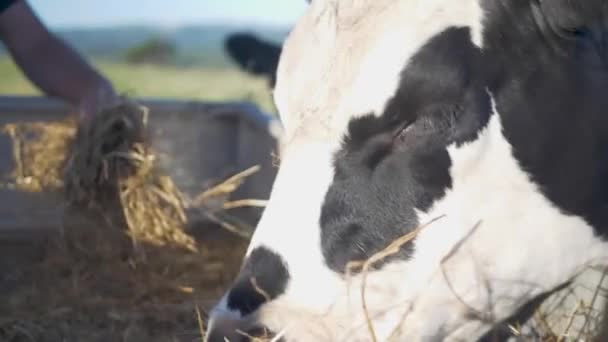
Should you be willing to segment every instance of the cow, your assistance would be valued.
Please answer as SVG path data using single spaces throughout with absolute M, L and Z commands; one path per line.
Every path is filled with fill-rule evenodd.
M 206 341 L 240 341 L 265 331 L 285 341 L 473 341 L 487 338 L 492 329 L 517 316 L 523 309 L 564 286 L 585 267 L 607 265 L 608 250 L 608 0 L 314 0 L 286 39 L 279 61 L 274 97 L 284 128 L 278 172 L 267 205 L 252 238 L 238 276 L 211 312 Z

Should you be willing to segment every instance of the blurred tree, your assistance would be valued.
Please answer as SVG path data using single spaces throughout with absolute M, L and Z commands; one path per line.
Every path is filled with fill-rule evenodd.
M 176 47 L 170 42 L 162 38 L 154 37 L 156 38 L 151 38 L 127 50 L 125 57 L 126 62 L 133 64 L 168 64 L 176 57 Z

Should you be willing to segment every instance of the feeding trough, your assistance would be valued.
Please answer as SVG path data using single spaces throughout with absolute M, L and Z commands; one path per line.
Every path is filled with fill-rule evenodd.
M 225 200 L 264 200 L 268 198 L 276 170 L 272 163 L 280 127 L 276 119 L 248 102 L 214 103 L 149 99 L 137 99 L 138 103 L 149 109 L 148 126 L 151 146 L 156 152 L 159 165 L 184 195 L 194 198 L 204 190 L 244 170 L 254 170 Z M 10 183 L 17 173 L 24 173 L 20 154 L 25 147 L 16 145 L 15 137 L 5 130 L 0 135 L 0 172 L 3 176 L 3 185 L 0 190 L 0 239 L 30 238 L 50 233 L 60 227 L 63 201 L 58 194 L 42 191 L 27 191 Z M 0 97 L 0 126 L 4 127 L 10 124 L 36 123 L 50 125 L 64 122 L 69 119 L 71 109 L 62 102 L 42 97 Z M 260 205 L 231 208 L 231 216 L 250 227 L 254 227 L 263 209 Z M 210 218 L 192 216 L 190 224 L 196 225 L 198 220 L 206 220 Z M 34 136 L 26 137 L 34 143 L 41 137 Z M 21 178 L 28 182 L 28 174 L 19 174 Z M 43 148 L 39 153 L 45 153 Z

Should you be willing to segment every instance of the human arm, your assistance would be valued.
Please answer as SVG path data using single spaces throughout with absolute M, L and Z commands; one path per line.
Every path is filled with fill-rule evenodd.
M 113 102 L 117 98 L 111 83 L 98 72 L 77 53 L 64 42 L 46 28 L 25 0 L 20 0 L 13 4 L 0 14 L 0 38 L 5 44 L 9 52 L 28 79 L 47 95 L 60 98 L 79 108 L 81 118 L 88 118 L 98 111 L 104 106 Z

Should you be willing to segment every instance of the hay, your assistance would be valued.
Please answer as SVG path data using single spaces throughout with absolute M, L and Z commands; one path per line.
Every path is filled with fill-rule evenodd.
M 20 124 L 7 124 L 1 130 L 10 137 L 13 142 L 13 156 L 15 163 L 15 168 L 9 177 L 13 180 L 15 188 L 24 191 L 32 192 L 49 191 L 59 191 L 63 185 L 61 172 L 65 157 L 65 153 L 76 131 L 75 122 L 70 120 L 63 122 L 43 123 L 39 122 Z M 45 143 L 34 143 L 40 141 Z
M 39 264 L 22 264 L 13 266 L 24 271 L 19 280 L 19 286 L 0 295 L 0 341 L 14 342 L 21 341 L 126 341 L 137 342 L 192 341 L 200 336 L 195 309 L 199 309 L 202 322 L 206 319 L 206 310 L 213 304 L 236 275 L 246 247 L 245 241 L 232 235 L 199 241 L 197 253 L 147 246 L 148 258 L 144 261 L 134 259 L 132 255 L 122 255 L 117 251 L 125 251 L 127 246 L 117 245 L 115 237 L 96 233 L 108 231 L 108 226 L 94 223 L 95 217 L 83 224 L 71 221 L 70 234 L 81 232 L 87 243 L 72 236 L 68 241 L 76 241 L 89 248 L 85 250 L 63 245 L 64 240 L 56 241 L 57 245 L 50 248 L 45 260 Z M 94 243 L 105 245 L 108 249 L 90 248 Z M 94 233 L 87 235 L 87 229 Z
M 517 341 L 561 342 L 572 341 L 608 341 L 608 268 L 586 266 L 573 278 L 571 283 L 545 299 L 528 320 L 520 323 L 501 322 L 494 320 L 492 311 L 481 311 L 468 305 L 456 291 L 450 281 L 446 272 L 445 264 L 479 228 L 481 220 L 460 240 L 456 243 L 440 261 L 440 270 L 448 288 L 472 318 L 493 325 L 494 330 L 485 335 L 483 341 L 506 341 L 506 333 Z M 359 291 L 366 327 L 370 336 L 370 341 L 378 341 L 366 300 L 367 275 L 374 270 L 374 265 L 398 252 L 401 247 L 413 239 L 419 232 L 445 216 L 439 216 L 391 242 L 384 248 L 367 259 L 348 262 L 345 268 L 345 279 L 350 282 L 355 272 L 361 274 L 361 283 Z M 394 327 L 387 341 L 397 341 L 396 337 L 403 327 L 403 320 Z M 404 318 L 411 313 L 411 305 L 406 312 Z M 489 286 L 489 281 L 485 280 L 485 285 Z M 486 290 L 491 293 L 490 287 Z
M 530 321 L 522 327 L 512 327 L 512 331 L 518 336 L 528 340 L 537 339 L 548 342 L 581 341 L 602 341 L 606 339 L 600 337 L 606 328 L 605 314 L 608 302 L 608 294 L 605 289 L 608 284 L 608 269 L 587 267 L 575 278 L 569 286 L 549 297 L 536 311 Z
M 187 222 L 183 196 L 170 178 L 162 173 L 155 164 L 155 156 L 146 142 L 147 109 L 129 102 L 125 102 L 98 115 L 90 122 L 79 129 L 66 164 L 65 175 L 65 193 L 68 204 L 91 207 L 99 207 L 104 211 L 110 211 L 119 203 L 122 209 L 128 232 L 136 247 L 138 241 L 144 241 L 158 246 L 171 245 L 196 251 L 195 241 L 183 231 Z

